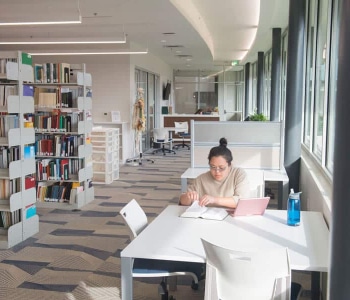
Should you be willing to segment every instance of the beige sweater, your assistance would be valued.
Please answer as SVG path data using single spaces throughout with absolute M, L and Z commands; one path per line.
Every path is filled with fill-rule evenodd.
M 218 181 L 214 179 L 209 171 L 197 177 L 193 182 L 188 188 L 189 191 L 197 191 L 199 194 L 199 198 L 206 194 L 211 196 L 218 197 L 232 197 L 236 204 L 239 198 L 248 198 L 250 195 L 250 190 L 249 183 L 246 172 L 243 169 L 231 167 L 231 169 L 227 177 L 222 181 Z

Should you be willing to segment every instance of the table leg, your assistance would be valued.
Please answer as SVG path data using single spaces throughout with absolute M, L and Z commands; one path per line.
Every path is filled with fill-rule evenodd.
M 289 194 L 289 181 L 280 181 L 282 182 L 278 182 L 278 209 L 280 210 L 284 209 L 285 211 L 287 208 L 287 201 Z
M 187 178 L 181 178 L 181 192 L 183 193 L 187 191 Z
M 132 300 L 133 296 L 133 286 L 132 267 L 132 263 L 133 259 L 128 257 L 121 257 L 121 295 L 122 295 L 121 299 L 124 300 Z
M 321 295 L 320 288 L 320 272 L 312 271 L 311 274 L 311 299 L 314 300 L 319 300 Z
M 169 149 L 172 150 L 173 148 L 172 133 L 172 131 L 169 131 L 170 146 Z

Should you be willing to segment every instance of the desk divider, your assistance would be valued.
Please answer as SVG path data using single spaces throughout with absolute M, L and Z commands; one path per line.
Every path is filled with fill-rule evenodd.
M 243 168 L 250 168 L 278 170 L 283 168 L 283 146 L 282 139 L 283 133 L 282 122 L 256 122 L 252 121 L 246 122 L 238 122 L 230 121 L 226 122 L 220 121 L 213 121 L 209 122 L 203 121 L 197 121 L 191 120 L 191 167 L 208 167 L 208 155 L 211 148 L 219 145 L 219 139 L 224 136 L 228 142 L 228 147 L 232 152 L 235 166 L 239 166 Z

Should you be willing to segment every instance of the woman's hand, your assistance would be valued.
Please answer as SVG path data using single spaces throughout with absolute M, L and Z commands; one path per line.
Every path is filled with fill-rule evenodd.
M 215 197 L 209 195 L 206 195 L 202 196 L 199 200 L 199 205 L 202 206 L 206 206 L 210 205 L 212 206 L 216 204 L 216 202 Z
M 192 204 L 195 201 L 199 200 L 199 195 L 197 191 L 190 191 L 186 192 L 186 194 L 187 198 L 191 201 Z

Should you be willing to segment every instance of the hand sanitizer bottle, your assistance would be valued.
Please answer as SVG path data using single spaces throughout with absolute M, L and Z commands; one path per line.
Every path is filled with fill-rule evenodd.
M 302 192 L 294 193 L 294 189 L 291 189 L 291 191 L 288 199 L 287 208 L 287 225 L 292 226 L 296 226 L 300 225 L 300 193 Z

